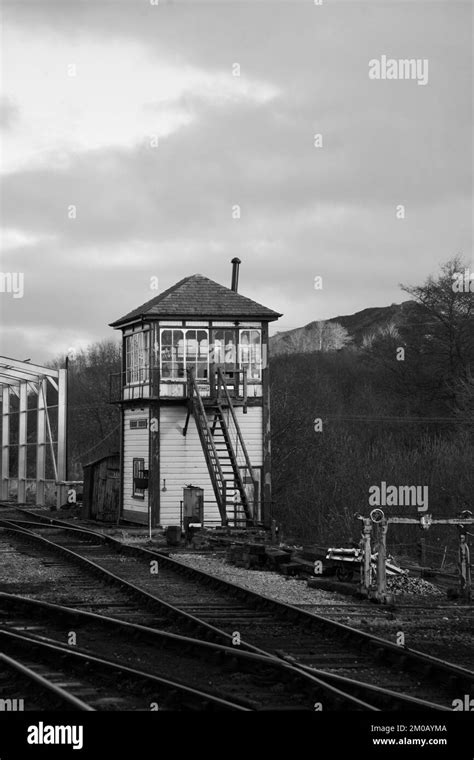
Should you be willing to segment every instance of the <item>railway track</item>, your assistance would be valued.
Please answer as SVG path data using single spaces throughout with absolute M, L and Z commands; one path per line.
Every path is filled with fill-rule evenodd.
M 76 651 L 46 640 L 2 627 L 0 631 L 0 645 L 3 655 L 16 660 L 30 672 L 58 689 L 65 689 L 65 693 L 83 709 L 110 711 L 191 710 L 233 710 L 244 711 L 249 709 L 213 695 L 184 685 L 86 652 Z M 49 705 L 39 702 L 34 709 L 48 709 Z M 29 698 L 28 690 L 25 699 Z
M 185 566 L 158 553 L 127 546 L 92 531 L 27 523 L 38 535 L 55 534 L 55 545 L 60 544 L 63 551 L 75 550 L 76 556 L 95 561 L 106 571 L 120 563 L 120 575 L 128 580 L 137 581 L 142 588 L 152 585 L 153 595 L 157 595 L 170 606 L 191 617 L 215 632 L 218 624 L 220 634 L 239 634 L 242 648 L 279 656 L 305 669 L 309 666 L 328 681 L 338 676 L 361 679 L 373 685 L 448 707 L 461 690 L 472 689 L 473 674 L 443 661 L 396 646 L 373 636 L 368 636 L 350 628 L 258 595 Z M 158 561 L 160 573 L 151 581 L 144 569 L 152 561 Z
M 27 664 L 0 652 L 0 681 L 1 711 L 17 712 L 49 709 L 56 711 L 88 711 L 92 709 L 88 704 L 70 693 L 60 685 L 54 681 L 51 672 L 35 663 L 30 668 Z
M 374 709 L 371 704 L 349 696 L 342 690 L 346 683 L 335 680 L 329 687 L 310 673 L 303 674 L 288 664 L 266 656 L 245 652 L 135 624 L 100 615 L 15 595 L 0 593 L 0 642 L 2 631 L 19 634 L 38 643 L 45 642 L 71 650 L 67 643 L 74 632 L 74 650 L 84 655 L 100 656 L 129 666 L 146 663 L 147 673 L 169 678 L 183 686 L 201 687 L 205 682 L 207 694 L 250 710 L 268 709 L 281 710 L 297 709 L 312 710 L 316 701 L 324 703 L 327 709 Z M 397 706 L 419 709 L 424 706 L 401 699 Z M 369 697 L 381 699 L 381 695 L 365 690 Z
M 252 657 L 236 649 L 225 648 L 212 644 L 143 626 L 134 625 L 119 619 L 95 614 L 86 615 L 84 611 L 10 594 L 1 593 L 0 598 L 0 626 L 36 637 L 46 638 L 56 637 L 54 643 L 64 643 L 70 631 L 79 629 L 78 640 L 84 645 L 84 626 L 95 653 L 102 651 L 113 652 L 115 659 L 126 638 L 128 650 L 120 655 L 140 663 L 145 659 L 148 668 L 163 674 L 163 662 L 166 666 L 164 674 L 183 672 L 187 682 L 207 683 L 217 674 L 216 683 L 224 678 L 228 685 L 224 697 L 236 701 L 244 686 L 250 687 L 250 698 L 242 702 L 252 709 L 302 709 L 313 708 L 315 704 L 324 704 L 326 709 L 407 709 L 416 710 L 437 709 L 436 705 L 412 699 L 349 679 L 334 676 L 329 683 L 334 691 L 322 688 L 313 671 L 301 674 L 280 661 L 272 658 L 270 667 L 268 655 Z M 162 623 L 176 631 L 179 627 L 167 617 L 157 618 L 150 609 L 149 598 L 145 593 L 146 608 L 142 603 L 142 592 L 129 599 L 130 588 L 124 583 L 127 593 L 107 585 L 105 591 L 100 589 L 101 582 L 94 577 L 94 603 L 85 602 L 83 606 L 90 606 L 94 609 L 111 609 L 122 618 L 138 617 L 151 624 Z M 87 573 L 77 573 L 68 560 L 58 562 L 56 557 L 55 568 L 61 572 L 61 581 L 68 589 L 75 588 L 69 603 L 77 605 L 83 589 L 87 593 L 91 588 L 91 580 Z M 46 558 L 51 548 L 40 543 L 37 556 L 51 564 Z M 110 629 L 119 629 L 121 641 L 111 641 Z M 251 684 L 242 681 L 249 671 L 253 674 Z M 143 646 L 153 644 L 153 651 L 143 651 Z M 16 537 L 22 542 L 25 538 L 22 530 Z M 139 648 L 136 643 L 138 635 L 143 640 Z M 30 544 L 24 546 L 31 557 Z M 196 673 L 196 657 L 201 667 Z M 28 593 L 34 593 L 35 586 L 28 589 Z M 170 649 L 175 651 L 170 659 Z M 40 593 L 46 592 L 43 585 Z
M 305 603 L 296 605 L 299 609 L 313 611 L 335 620 L 363 618 L 367 620 L 379 620 L 410 619 L 420 615 L 433 620 L 439 619 L 440 614 L 461 614 L 468 611 L 465 605 L 448 603 L 440 603 L 422 604 L 418 602 L 411 604 L 397 602 L 396 606 L 371 604 L 364 600 L 358 603 L 322 604 Z

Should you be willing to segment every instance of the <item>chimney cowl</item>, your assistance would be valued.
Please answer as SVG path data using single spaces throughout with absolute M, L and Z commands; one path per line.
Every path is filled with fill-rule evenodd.
M 232 265 L 232 273 L 231 288 L 234 292 L 238 292 L 239 265 L 241 264 L 241 260 L 238 257 L 234 257 L 231 261 Z

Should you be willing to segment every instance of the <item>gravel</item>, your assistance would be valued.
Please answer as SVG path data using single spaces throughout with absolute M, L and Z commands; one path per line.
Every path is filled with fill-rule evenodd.
M 431 583 L 423 579 L 406 575 L 401 575 L 399 576 L 393 576 L 387 579 L 387 589 L 392 592 L 413 595 L 445 596 L 442 590 Z
M 338 603 L 347 604 L 347 597 L 333 592 L 308 588 L 305 580 L 300 580 L 279 575 L 273 572 L 257 570 L 248 570 L 227 564 L 225 560 L 215 555 L 182 554 L 177 553 L 170 556 L 190 566 L 226 580 L 258 593 L 262 593 L 279 601 L 293 605 L 330 604 Z

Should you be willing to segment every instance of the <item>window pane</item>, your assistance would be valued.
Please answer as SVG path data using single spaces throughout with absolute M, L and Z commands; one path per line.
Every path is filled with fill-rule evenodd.
M 197 355 L 198 348 L 198 344 L 196 338 L 196 330 L 186 330 L 186 357 L 193 363 Z
M 172 342 L 172 331 L 170 330 L 163 330 L 161 336 L 161 342 L 162 346 L 171 346 Z
M 149 332 L 141 332 L 126 337 L 125 343 L 126 351 L 126 383 L 145 382 L 148 378 L 149 357 L 148 353 L 149 339 Z
M 209 353 L 209 344 L 207 336 L 205 338 L 200 340 L 199 345 L 199 350 L 198 355 L 199 359 L 204 360 L 207 362 Z
M 168 379 L 177 379 L 183 376 L 184 372 L 183 368 L 184 336 L 183 330 L 179 329 L 166 329 L 161 331 L 161 350 L 160 354 L 161 364 L 161 377 Z
M 170 361 L 163 361 L 162 363 L 162 367 L 161 374 L 163 378 L 168 378 L 168 379 L 173 377 L 173 363 Z
M 207 369 L 207 362 L 203 362 L 201 361 L 196 363 L 196 377 L 202 379 L 207 379 L 208 374 Z
M 247 371 L 247 379 L 260 380 L 261 376 L 262 355 L 261 350 L 261 331 L 257 330 L 240 330 L 240 342 L 239 351 L 241 364 Z
M 184 355 L 184 342 L 183 331 L 179 330 L 173 330 L 173 341 L 174 355 L 178 358 L 183 359 Z
M 211 346 L 210 357 L 210 362 L 218 364 L 223 363 L 224 359 L 224 330 L 215 330 L 213 334 L 213 345 Z

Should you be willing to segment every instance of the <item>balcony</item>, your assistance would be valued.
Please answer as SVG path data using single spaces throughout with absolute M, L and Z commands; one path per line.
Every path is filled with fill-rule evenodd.
M 142 368 L 137 370 L 114 373 L 109 376 L 109 403 L 121 403 L 125 401 L 146 400 L 157 400 L 159 397 L 159 369 Z
M 171 379 L 165 378 L 160 378 L 160 368 L 154 367 L 116 373 L 109 375 L 109 403 L 117 403 L 160 399 L 182 401 L 188 400 L 191 396 L 188 377 Z M 246 405 L 248 398 L 262 397 L 262 388 L 261 381 L 252 382 L 247 380 L 246 371 L 236 366 L 231 368 L 216 364 L 210 366 L 209 378 L 198 378 L 196 382 L 198 390 L 205 404 L 210 405 L 223 402 L 225 398 L 224 385 L 235 406 Z M 219 366 L 222 374 L 219 380 L 217 372 Z

